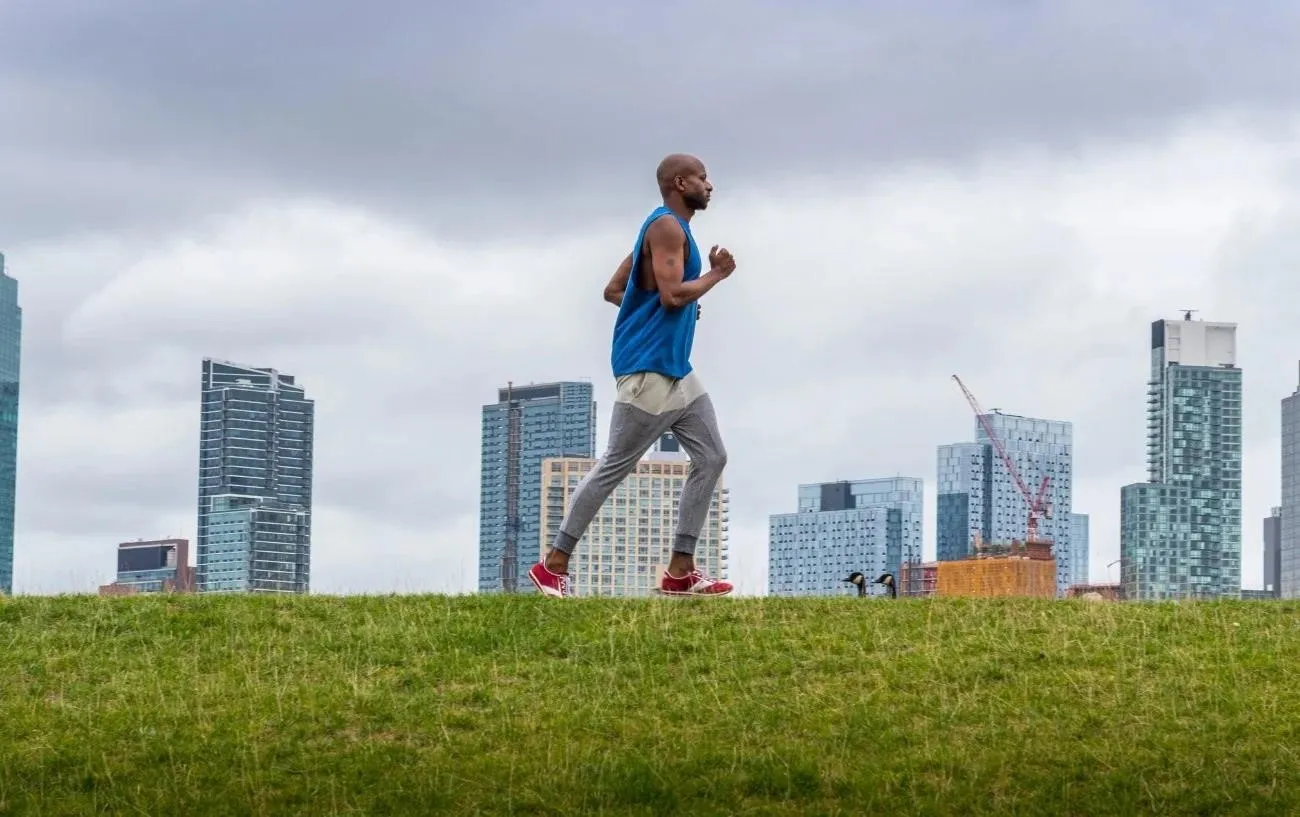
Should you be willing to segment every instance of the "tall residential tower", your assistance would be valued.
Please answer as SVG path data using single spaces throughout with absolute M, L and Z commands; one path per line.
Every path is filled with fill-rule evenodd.
M 11 594 L 13 577 L 17 450 L 22 311 L 18 304 L 18 282 L 6 274 L 4 256 L 0 253 L 0 594 Z
M 292 377 L 269 368 L 257 368 L 206 358 L 202 364 L 201 411 L 196 576 L 200 592 L 235 591 L 305 593 L 309 591 L 314 417 L 314 403 Z
M 1129 600 L 1240 597 L 1241 584 L 1242 373 L 1236 362 L 1236 324 L 1190 320 L 1190 313 L 1182 320 L 1157 320 L 1151 325 L 1150 368 L 1147 396 L 1147 443 L 1148 481 L 1124 486 L 1121 492 L 1121 578 Z
M 524 589 L 532 590 L 523 573 L 540 558 L 540 526 L 543 459 L 560 457 L 595 458 L 596 414 L 592 385 L 585 382 L 556 382 L 515 387 L 510 385 L 498 391 L 498 402 L 482 406 L 479 578 L 479 592 L 514 592 Z
M 1281 401 L 1281 506 L 1278 591 L 1281 598 L 1300 598 L 1300 385 L 1294 393 Z

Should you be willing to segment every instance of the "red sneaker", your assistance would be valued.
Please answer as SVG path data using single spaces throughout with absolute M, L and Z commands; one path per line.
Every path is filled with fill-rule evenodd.
M 660 583 L 659 592 L 664 595 L 677 596 L 723 596 L 731 593 L 734 589 L 732 584 L 705 576 L 698 569 L 683 577 L 673 577 L 665 570 Z
M 528 576 L 540 592 L 547 596 L 562 598 L 569 594 L 569 574 L 559 574 L 551 572 L 543 563 L 539 562 L 530 569 Z

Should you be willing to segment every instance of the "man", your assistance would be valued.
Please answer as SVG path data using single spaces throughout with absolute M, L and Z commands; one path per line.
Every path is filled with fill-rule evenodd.
M 611 361 L 617 387 L 607 451 L 579 484 L 549 552 L 528 574 L 542 594 L 563 598 L 568 592 L 568 565 L 573 549 L 606 499 L 663 433 L 671 429 L 690 457 L 691 465 L 679 504 L 679 519 L 670 562 L 660 582 L 659 593 L 676 596 L 721 596 L 732 592 L 732 585 L 703 575 L 695 567 L 694 554 L 698 536 L 706 519 L 715 485 L 727 461 L 711 401 L 689 362 L 700 298 L 733 273 L 736 264 L 729 251 L 714 246 L 709 255 L 710 271 L 701 275 L 702 258 L 689 227 L 695 213 L 707 208 L 713 189 L 703 164 L 694 156 L 674 154 L 661 161 L 656 174 L 663 202 L 644 222 L 633 249 L 605 288 L 605 299 L 620 306 L 613 333 Z

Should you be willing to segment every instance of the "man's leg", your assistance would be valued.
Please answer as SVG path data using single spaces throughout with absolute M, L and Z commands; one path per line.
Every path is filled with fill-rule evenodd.
M 690 471 L 684 485 L 679 507 L 677 529 L 670 562 L 661 585 L 661 591 L 670 595 L 724 595 L 732 591 L 732 585 L 705 577 L 696 572 L 694 557 L 697 541 L 707 517 L 715 487 L 727 463 L 727 454 L 718 427 L 714 408 L 707 393 L 702 393 L 693 400 L 670 427 L 691 459 Z
M 632 382 L 620 391 L 613 408 L 609 439 L 605 453 L 578 485 L 551 547 L 541 563 L 533 567 L 529 574 L 535 585 L 546 595 L 564 596 L 569 562 L 574 548 L 609 495 L 636 466 L 639 460 L 673 420 L 673 413 L 656 414 L 634 405 L 631 399 L 639 393 L 639 382 Z

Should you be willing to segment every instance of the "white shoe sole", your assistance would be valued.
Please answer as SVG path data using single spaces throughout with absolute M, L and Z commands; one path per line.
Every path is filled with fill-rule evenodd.
M 656 592 L 660 595 L 671 597 L 697 597 L 702 598 L 729 596 L 735 589 L 717 593 L 699 593 L 688 591 L 668 591 L 661 588 L 656 588 Z

